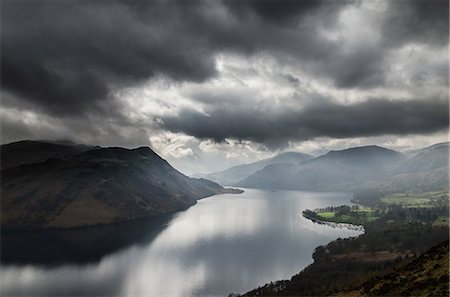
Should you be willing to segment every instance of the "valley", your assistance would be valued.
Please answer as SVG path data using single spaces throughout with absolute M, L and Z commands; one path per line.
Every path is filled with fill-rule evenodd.
M 242 296 L 310 296 L 358 294 L 373 295 L 393 292 L 431 295 L 446 292 L 443 284 L 448 280 L 448 259 L 441 252 L 449 234 L 448 205 L 448 173 L 436 178 L 436 174 L 447 171 L 448 144 L 441 144 L 406 154 L 374 146 L 360 147 L 328 153 L 317 157 L 292 153 L 231 169 L 222 174 L 237 172 L 242 181 L 229 183 L 238 185 L 256 182 L 251 185 L 262 189 L 239 189 L 227 188 L 203 178 L 190 178 L 179 172 L 149 148 L 143 147 L 132 149 L 83 146 L 65 142 L 52 143 L 27 141 L 2 146 L 2 160 L 6 165 L 1 171 L 3 257 L 7 257 L 4 268 L 12 284 L 6 292 L 16 292 L 23 283 L 12 281 L 16 271 L 21 271 L 25 263 L 54 266 L 48 270 L 32 270 L 53 284 L 56 271 L 74 263 L 82 265 L 82 270 L 70 270 L 72 275 L 99 273 L 85 266 L 105 261 L 109 257 L 120 260 L 121 250 L 131 252 L 135 244 L 143 246 L 171 267 L 178 267 L 180 277 L 189 273 L 158 252 L 157 244 L 161 237 L 169 236 L 164 245 L 172 245 L 182 233 L 189 237 L 194 226 L 199 230 L 194 233 L 207 245 L 217 245 L 218 252 L 223 253 L 227 245 L 222 239 L 223 233 L 233 240 L 235 248 L 225 259 L 244 273 L 254 276 L 243 282 L 231 273 L 220 276 L 224 271 L 213 268 L 217 257 L 209 254 L 209 249 L 203 248 L 204 255 L 197 254 L 194 248 L 179 261 L 208 261 L 212 278 L 188 288 L 183 281 L 174 284 L 182 293 L 222 295 L 249 291 Z M 408 272 L 407 268 L 414 265 L 440 267 L 429 281 L 423 282 L 422 271 Z M 402 278 L 410 278 L 415 283 L 406 291 L 396 289 Z M 258 251 L 258 266 L 241 260 L 254 250 Z M 81 280 L 87 291 L 72 290 L 82 295 L 96 292 L 87 280 Z M 195 214 L 187 225 L 176 219 L 184 217 L 184 212 Z M 312 246 L 299 250 L 300 242 L 311 236 Z M 26 257 L 26 249 L 31 242 L 37 253 Z M 299 272 L 298 267 L 286 264 L 294 259 L 305 269 Z M 253 237 L 254 241 L 249 242 L 241 238 L 242 233 Z M 214 237 L 204 237 L 212 232 L 210 222 L 215 222 Z M 124 289 L 115 288 L 110 295 L 121 295 Z M 62 293 L 55 285 L 44 289 Z M 169 226 L 173 223 L 177 226 L 176 235 Z M 198 201 L 202 207 L 189 211 Z M 138 284 L 121 280 L 129 286 Z M 264 253 L 260 248 L 269 249 L 271 253 Z M 267 233 L 267 237 L 259 237 L 260 232 Z M 115 266 L 116 274 L 120 275 L 119 266 Z M 231 282 L 232 286 L 215 285 Z M 439 259 L 429 258 L 433 252 Z M 221 203 L 216 207 L 212 203 L 216 200 Z M 77 248 L 85 252 L 78 256 Z M 242 249 L 243 244 L 253 248 Z M 328 191 L 341 190 L 341 194 Z M 277 253 L 287 253 L 282 258 Z M 152 256 L 149 263 L 156 261 Z M 282 243 L 286 248 L 274 243 Z
M 450 104 L 449 73 L 450 0 L 21 0 L 0 0 L 0 296 L 149 297 L 337 296 L 342 297 L 440 297 L 449 296 L 450 178 Z

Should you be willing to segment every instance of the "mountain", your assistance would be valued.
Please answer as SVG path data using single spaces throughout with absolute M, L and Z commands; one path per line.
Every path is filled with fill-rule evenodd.
M 423 149 L 418 151 L 412 156 L 399 165 L 391 174 L 378 181 L 370 181 L 361 186 L 367 188 L 381 188 L 387 191 L 395 192 L 412 191 L 421 191 L 448 190 L 449 184 L 449 143 L 441 143 Z
M 196 176 L 205 178 L 214 181 L 223 185 L 233 185 L 267 166 L 267 165 L 279 163 L 292 163 L 296 164 L 312 159 L 311 155 L 295 152 L 287 152 L 278 155 L 272 158 L 269 158 L 248 164 L 240 165 L 229 168 L 223 171 L 213 173 L 204 175 L 196 175 Z
M 0 147 L 1 165 L 1 169 L 4 169 L 21 165 L 39 162 L 47 160 L 49 158 L 53 158 L 64 159 L 86 151 L 96 148 L 93 146 L 77 144 L 69 141 L 39 141 L 25 140 L 2 145 Z
M 449 156 L 449 143 L 440 143 L 435 145 L 425 148 L 416 152 L 416 153 L 412 158 L 408 160 L 398 168 L 398 173 L 402 173 L 419 172 L 424 171 L 431 170 L 443 167 L 443 165 L 448 164 Z
M 324 155 L 299 164 L 273 164 L 268 166 L 236 184 L 245 187 L 280 189 L 311 190 L 333 191 L 334 190 L 348 190 L 354 188 L 359 184 L 368 180 L 378 179 L 384 176 L 388 172 L 392 172 L 397 165 L 404 161 L 406 157 L 402 154 L 398 152 L 376 146 L 368 146 L 364 147 L 359 147 L 338 151 L 331 151 Z
M 240 190 L 226 189 L 213 182 L 203 179 L 192 179 L 180 173 L 147 146 L 135 149 L 113 148 L 97 148 L 69 156 L 72 151 L 61 158 L 52 157 L 46 160 L 14 167 L 7 167 L 1 170 L 1 224 L 3 229 L 68 228 L 112 223 L 177 211 L 195 204 L 197 199 L 221 193 L 238 192 Z M 18 146 L 20 152 L 16 152 L 7 144 L 8 150 L 2 151 L 2 159 L 11 164 L 10 158 L 24 154 L 23 145 Z M 62 151 L 58 150 L 56 156 L 61 156 Z M 35 156 L 28 159 L 40 159 Z M 42 156 L 41 151 L 37 155 Z M 28 152 L 33 155 L 34 151 Z
M 440 148 L 449 146 L 449 142 L 444 142 L 440 143 L 437 143 L 427 147 L 410 151 L 404 152 L 412 157 L 413 157 L 419 154 L 420 153 L 434 150 Z
M 380 189 L 390 192 L 448 190 L 449 182 L 448 168 L 449 160 L 449 143 L 440 143 L 426 148 L 405 154 L 376 146 L 357 147 L 339 151 L 331 151 L 324 155 L 299 164 L 275 164 L 269 165 L 252 175 L 237 183 L 238 186 L 259 188 L 274 189 L 314 190 L 325 191 L 352 191 L 356 189 Z

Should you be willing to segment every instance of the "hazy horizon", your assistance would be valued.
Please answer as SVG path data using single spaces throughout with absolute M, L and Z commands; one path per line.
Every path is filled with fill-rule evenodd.
M 446 141 L 434 143 L 428 144 L 430 145 L 420 146 L 399 150 L 392 148 L 380 146 L 376 144 L 359 145 L 353 146 L 346 146 L 342 148 L 335 148 L 328 150 L 319 150 L 308 153 L 301 151 L 291 150 L 287 150 L 276 152 L 272 152 L 272 156 L 270 154 L 263 158 L 258 158 L 241 162 L 237 162 L 233 165 L 225 165 L 219 169 L 211 170 L 203 172 L 184 172 L 182 168 L 177 168 L 177 166 L 173 164 L 170 159 L 165 159 L 173 166 L 178 170 L 183 173 L 190 176 L 195 175 L 199 175 L 208 174 L 228 169 L 232 167 L 241 165 L 250 164 L 254 162 L 272 158 L 276 156 L 281 154 L 293 152 L 309 154 L 314 158 L 324 155 L 331 151 L 338 151 L 347 149 L 351 148 L 371 146 L 377 146 L 385 148 L 390 149 L 403 153 L 407 153 L 422 149 L 430 146 L 439 144 L 444 143 L 449 143 L 448 138 Z M 66 139 L 57 139 L 53 140 L 47 139 L 25 139 L 1 144 L 2 145 L 8 144 L 16 142 L 25 141 L 62 142 L 60 143 L 69 142 L 75 144 L 99 146 L 96 144 L 84 143 L 79 143 L 72 140 Z M 150 147 L 145 145 L 140 146 L 130 146 L 124 148 L 131 149 L 136 149 L 143 146 L 146 147 Z M 99 147 L 105 148 L 114 147 L 123 147 L 119 145 L 108 145 Z M 160 155 L 162 155 L 158 152 L 155 152 Z

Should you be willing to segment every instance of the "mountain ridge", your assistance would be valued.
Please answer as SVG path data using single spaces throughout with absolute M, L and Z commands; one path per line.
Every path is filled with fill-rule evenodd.
M 49 141 L 45 140 L 41 141 L 35 140 L 23 140 L 0 145 L 1 169 L 4 169 L 21 165 L 43 161 L 49 158 L 57 158 L 64 159 L 86 151 L 100 147 L 91 145 L 78 144 L 68 141 Z
M 1 169 L 1 194 L 2 200 L 1 219 L 2 229 L 23 229 L 68 228 L 98 225 L 119 222 L 182 210 L 196 203 L 198 199 L 222 193 L 238 193 L 238 190 L 226 189 L 216 183 L 203 179 L 192 179 L 179 172 L 148 147 L 129 149 L 114 147 L 110 148 L 97 148 L 61 158 L 51 158 L 41 161 Z M 2 153 L 2 160 L 7 160 L 10 152 Z
M 264 159 L 250 163 L 239 165 L 233 166 L 222 171 L 215 172 L 208 174 L 196 175 L 192 175 L 194 176 L 203 177 L 214 181 L 219 183 L 223 185 L 232 185 L 236 183 L 268 165 L 279 163 L 302 162 L 307 161 L 313 157 L 310 155 L 298 152 L 286 152 L 277 155 L 273 157 Z
M 413 188 L 413 182 L 407 183 L 408 180 L 420 181 L 420 185 L 434 183 L 429 188 L 441 188 L 445 186 L 445 172 L 442 168 L 448 165 L 448 147 L 439 147 L 422 151 L 412 157 L 396 151 L 373 145 L 352 148 L 330 152 L 299 164 L 275 164 L 269 165 L 234 185 L 253 188 L 303 190 L 326 191 L 350 191 L 362 188 L 384 187 L 389 184 L 391 190 L 405 190 L 406 186 L 400 184 L 408 184 L 409 188 Z M 420 166 L 416 172 L 401 171 L 401 166 L 408 167 Z M 435 164 L 428 169 L 435 170 L 427 174 L 426 165 Z M 419 159 L 425 165 L 419 166 Z M 440 174 L 443 178 L 436 177 Z M 393 181 L 388 179 L 394 177 Z M 430 177 L 428 182 L 426 177 Z M 402 179 L 407 180 L 402 183 Z M 392 182 L 397 180 L 397 184 Z

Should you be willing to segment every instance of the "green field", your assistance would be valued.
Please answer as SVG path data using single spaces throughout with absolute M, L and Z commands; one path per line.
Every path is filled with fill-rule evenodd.
M 346 206 L 349 209 L 342 209 L 343 206 L 339 207 L 332 207 L 314 210 L 316 218 L 320 220 L 341 223 L 347 223 L 359 225 L 363 225 L 375 221 L 381 216 L 385 214 L 389 206 L 399 205 L 408 209 L 415 209 L 413 208 L 423 209 L 420 215 L 424 219 L 431 212 L 427 212 L 425 208 L 429 208 L 442 209 L 448 207 L 449 201 L 448 191 L 438 191 L 434 192 L 414 193 L 396 193 L 387 195 L 381 198 L 381 202 L 385 204 L 370 208 L 371 207 L 358 208 Z M 449 221 L 448 216 L 444 216 L 440 213 L 440 217 L 433 222 L 434 225 L 448 225 Z M 413 214 L 405 212 L 408 216 Z M 418 215 L 417 212 L 412 215 Z M 398 213 L 398 211 L 393 213 Z
M 318 213 L 318 214 L 320 217 L 328 219 L 329 218 L 333 218 L 335 216 L 335 212 L 320 212 L 322 213 Z
M 380 217 L 374 215 L 373 210 L 367 208 L 356 211 L 354 211 L 350 214 L 340 215 L 335 212 L 318 212 L 317 214 L 319 218 L 325 220 L 323 221 L 328 221 L 340 223 L 347 223 L 359 225 L 374 221 Z
M 381 201 L 387 204 L 394 205 L 401 205 L 409 207 L 432 207 L 442 203 L 448 203 L 448 192 L 426 192 L 424 193 L 401 193 L 391 194 L 381 198 Z

